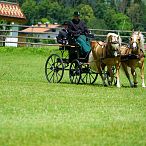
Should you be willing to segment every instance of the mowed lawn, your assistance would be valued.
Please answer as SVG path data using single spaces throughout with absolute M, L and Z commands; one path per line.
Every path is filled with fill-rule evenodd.
M 0 146 L 146 146 L 146 89 L 142 88 L 140 77 L 138 78 L 139 82 L 138 88 L 130 88 L 127 80 L 122 71 L 120 76 L 122 87 L 119 89 L 114 86 L 108 87 L 102 87 L 100 77 L 99 77 L 94 85 L 78 84 L 80 85 L 71 84 L 68 76 L 68 72 L 65 73 L 61 83 L 57 84 L 49 84 L 45 78 L 44 69 L 45 62 L 50 53 L 49 49 L 31 48 L 1 48 L 0 49 Z

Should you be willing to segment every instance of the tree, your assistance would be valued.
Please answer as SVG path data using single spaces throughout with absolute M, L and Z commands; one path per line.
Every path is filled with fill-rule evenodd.
M 109 7 L 106 12 L 104 16 L 104 19 L 108 29 L 116 29 L 116 23 L 114 19 L 113 18 L 113 17 L 116 13 L 117 12 L 113 9 Z
M 143 14 L 143 11 L 142 13 L 141 8 L 139 4 L 135 3 L 132 3 L 134 4 L 130 4 L 132 5 L 128 8 L 127 13 L 129 17 L 130 17 L 132 22 L 134 26 L 133 28 L 136 29 L 142 29 L 142 22 L 143 16 L 142 18 Z
M 141 19 L 141 23 L 144 31 L 146 31 L 146 5 L 142 4 L 144 5 L 141 5 L 142 14 Z M 143 3 L 144 3 L 144 2 L 143 1 Z
M 109 9 L 108 5 L 102 2 L 103 3 L 95 3 L 97 4 L 93 6 L 93 8 L 94 14 L 97 19 L 104 19 L 107 13 L 108 7 Z
M 43 17 L 48 19 L 48 21 L 49 19 L 51 23 L 56 23 L 54 22 L 61 23 L 66 20 L 71 19 L 72 14 L 73 12 L 72 8 L 69 7 L 65 8 L 63 8 L 65 7 L 57 2 L 48 3 L 47 0 L 43 0 L 43 2 L 42 0 L 39 6 L 39 10 L 40 20 Z
M 80 4 L 82 5 L 79 5 L 77 9 L 79 10 L 81 15 L 80 18 L 83 19 L 87 24 L 91 19 L 95 18 L 94 13 L 92 7 L 88 6 L 90 5 Z
M 146 2 L 143 0 L 18 0 L 19 3 L 22 4 L 22 9 L 24 13 L 28 20 L 28 24 L 33 24 L 39 22 L 43 18 L 48 19 L 51 23 L 58 22 L 56 23 L 61 23 L 66 20 L 71 20 L 72 18 L 73 12 L 78 9 L 81 13 L 81 18 L 86 22 L 88 26 L 93 28 L 93 27 L 109 29 L 129 29 L 133 26 L 133 28 L 138 28 L 142 30 L 145 29 L 146 31 Z M 132 21 L 133 25 L 131 24 Z M 128 17 L 125 16 L 127 15 Z
M 50 23 L 50 21 L 46 18 L 42 18 L 41 21 L 43 24 L 48 23 Z
M 27 23 L 30 24 L 34 24 L 36 15 L 36 2 L 33 0 L 26 0 L 22 5 L 22 7 L 21 7 L 28 21 Z
M 119 9 L 118 7 L 119 12 L 120 12 L 125 14 L 127 9 L 130 5 L 131 4 L 131 0 L 123 0 L 119 1 L 118 5 Z
M 115 23 L 115 28 L 119 30 L 131 30 L 132 28 L 133 27 L 129 17 L 125 15 L 122 13 L 117 13 L 113 15 L 112 18 Z

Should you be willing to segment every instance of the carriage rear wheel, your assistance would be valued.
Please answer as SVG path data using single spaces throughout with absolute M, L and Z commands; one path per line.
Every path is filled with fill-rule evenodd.
M 98 76 L 98 74 L 91 69 L 89 65 L 90 64 L 83 64 L 82 67 L 81 79 L 83 83 L 89 84 L 93 84 L 96 80 Z
M 64 72 L 64 65 L 62 59 L 58 56 L 60 55 L 54 54 L 53 54 L 49 56 L 46 62 L 45 67 L 45 73 L 46 79 L 47 79 L 49 83 L 59 83 L 62 79 Z
M 69 76 L 71 83 L 79 84 L 81 77 L 81 67 L 80 62 L 76 59 L 72 61 L 70 67 L 69 72 Z

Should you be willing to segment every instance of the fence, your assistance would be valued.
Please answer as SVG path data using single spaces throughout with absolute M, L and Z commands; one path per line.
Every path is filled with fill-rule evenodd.
M 39 47 L 46 46 L 57 45 L 56 38 L 57 34 L 58 36 L 59 31 L 61 28 L 58 24 L 57 27 L 50 28 L 49 25 L 45 26 L 33 26 L 17 25 L 11 24 L 13 25 L 0 24 L 0 46 L 14 46 L 16 47 L 20 46 L 21 47 L 25 46 L 30 47 Z M 124 43 L 128 43 L 129 41 L 130 33 L 131 35 L 132 31 L 114 30 L 93 29 L 89 29 L 91 32 L 96 37 L 93 39 L 104 41 L 107 34 L 109 32 L 119 33 Z M 146 32 L 141 32 L 145 35 L 146 33 Z

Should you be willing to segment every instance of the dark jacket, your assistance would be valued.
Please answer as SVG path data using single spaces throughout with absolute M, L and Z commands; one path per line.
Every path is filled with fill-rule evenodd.
M 55 38 L 57 38 L 57 42 L 61 44 L 66 44 L 68 37 L 68 33 L 66 29 L 61 29 L 63 30 L 59 31 L 59 33 L 57 37 Z
M 87 27 L 83 21 L 79 19 L 80 20 L 72 19 L 72 21 L 70 21 L 68 25 L 68 29 L 69 35 L 73 36 L 77 37 L 76 36 L 82 35 L 86 35 L 90 32 L 89 31 Z

